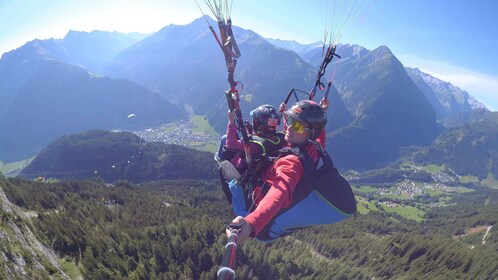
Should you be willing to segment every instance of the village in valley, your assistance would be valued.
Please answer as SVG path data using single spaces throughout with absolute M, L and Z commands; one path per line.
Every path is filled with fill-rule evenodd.
M 130 131 L 148 142 L 163 142 L 169 144 L 175 144 L 185 146 L 192 147 L 193 143 L 199 143 L 214 144 L 218 145 L 220 138 L 219 134 L 202 131 L 196 131 L 195 126 L 193 121 L 189 120 L 190 121 L 179 121 L 163 125 L 153 128 L 148 128 L 144 130 L 136 131 Z
M 204 151 L 215 152 L 218 148 L 220 141 L 220 136 L 209 124 L 207 120 L 204 116 L 194 115 L 191 108 L 187 106 L 186 110 L 189 114 L 189 118 L 148 128 L 141 130 L 134 130 L 130 131 L 148 142 L 163 142 L 167 144 L 174 144 L 188 147 Z

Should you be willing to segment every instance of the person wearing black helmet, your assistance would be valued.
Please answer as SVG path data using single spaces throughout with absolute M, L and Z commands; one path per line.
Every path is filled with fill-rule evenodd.
M 328 107 L 325 103 L 318 104 L 309 100 L 304 100 L 298 102 L 283 113 L 287 123 L 285 131 L 285 139 L 290 147 L 281 150 L 279 157 L 261 174 L 262 187 L 253 194 L 254 200 L 254 211 L 251 206 L 246 216 L 238 216 L 231 223 L 241 225 L 241 230 L 238 236 L 238 241 L 242 243 L 250 237 L 255 237 L 261 241 L 271 241 L 275 239 L 292 233 L 297 229 L 313 225 L 334 223 L 344 219 L 356 212 L 356 205 L 350 185 L 338 172 L 324 149 L 325 145 L 325 126 L 327 122 L 327 116 L 324 109 Z M 318 168 L 319 159 L 323 159 L 323 164 Z
M 228 123 L 224 146 L 221 150 L 223 149 L 228 156 L 221 156 L 220 152 L 214 157 L 220 163 L 220 182 L 224 193 L 229 203 L 233 204 L 234 200 L 241 202 L 245 200 L 245 195 L 235 180 L 239 178 L 247 170 L 247 165 L 244 161 L 244 151 L 243 142 L 237 137 L 237 128 L 235 125 L 235 117 L 233 112 L 228 111 Z M 276 156 L 279 149 L 285 145 L 284 134 L 276 129 L 280 124 L 280 115 L 272 105 L 264 104 L 249 112 L 253 120 L 252 125 L 253 134 L 250 134 L 249 149 L 252 157 L 256 162 L 263 157 Z M 238 199 L 234 199 L 233 195 L 234 191 L 237 195 Z M 239 211 L 234 209 L 234 212 L 239 213 Z M 244 206 L 241 208 L 245 208 L 245 202 Z
M 283 146 L 284 134 L 276 130 L 280 124 L 280 115 L 273 106 L 266 104 L 258 107 L 250 112 L 250 114 L 253 120 L 252 125 L 252 132 L 250 136 L 250 141 L 249 146 L 251 154 L 254 159 L 263 154 L 272 155 Z M 228 114 L 228 122 L 226 144 L 227 149 L 232 150 L 243 151 L 243 142 L 237 137 L 235 124 L 234 125 L 235 118 L 234 113 L 229 111 Z
M 277 133 L 276 129 L 280 124 L 280 116 L 276 109 L 270 105 L 266 104 L 258 107 L 250 112 L 250 117 L 251 115 L 253 121 L 252 128 L 255 135 L 270 137 L 273 137 L 274 133 Z

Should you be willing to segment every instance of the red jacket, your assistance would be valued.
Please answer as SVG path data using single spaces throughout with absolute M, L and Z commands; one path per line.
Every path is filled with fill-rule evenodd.
M 298 156 L 290 154 L 276 160 L 262 175 L 262 182 L 268 183 L 270 187 L 267 193 L 264 197 L 258 204 L 255 210 L 246 216 L 245 219 L 252 227 L 254 231 L 252 236 L 257 236 L 279 211 L 289 206 L 292 202 L 292 195 L 304 172 L 304 169 Z M 320 155 L 315 145 L 308 145 L 303 147 L 304 151 L 308 153 L 315 163 L 318 162 Z M 324 149 L 325 146 L 325 131 L 323 130 L 317 140 Z

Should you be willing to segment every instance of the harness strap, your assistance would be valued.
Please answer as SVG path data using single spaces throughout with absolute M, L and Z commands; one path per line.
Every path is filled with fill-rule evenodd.
M 270 138 L 261 137 L 256 135 L 251 135 L 249 141 L 256 144 L 260 146 L 262 151 L 262 154 L 266 154 L 271 156 L 272 153 L 278 151 L 273 147 L 277 147 L 283 143 L 285 135 L 280 132 L 278 132 L 274 134 L 276 140 L 273 140 Z M 268 149 L 268 154 L 267 152 Z

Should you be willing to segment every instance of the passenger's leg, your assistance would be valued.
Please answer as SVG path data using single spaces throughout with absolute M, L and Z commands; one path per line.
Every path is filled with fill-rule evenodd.
M 247 216 L 247 211 L 245 193 L 243 188 L 237 180 L 231 180 L 229 183 L 229 187 L 232 194 L 232 208 L 235 216 L 240 216 L 244 217 Z
M 229 181 L 240 178 L 241 175 L 234 165 L 229 161 L 226 160 L 220 163 L 220 169 L 224 178 L 228 181 Z
M 232 194 L 230 190 L 227 182 L 223 175 L 221 167 L 218 169 L 219 173 L 219 177 L 221 188 L 229 204 L 232 204 Z
M 223 158 L 223 148 L 226 144 L 226 135 L 223 135 L 220 139 L 220 143 L 218 149 L 218 150 L 214 155 L 214 159 L 219 163 L 226 159 Z

